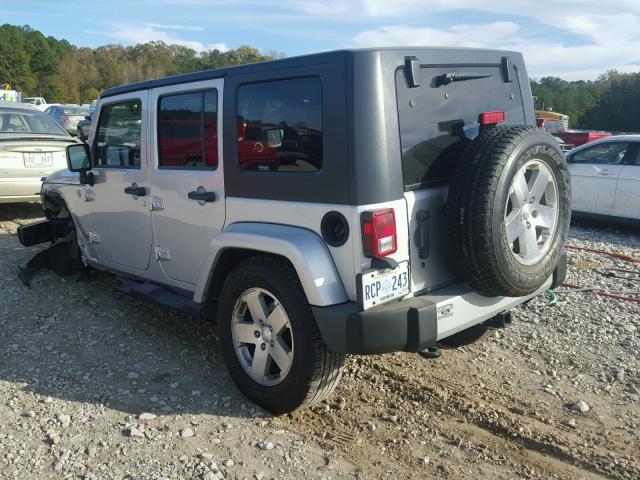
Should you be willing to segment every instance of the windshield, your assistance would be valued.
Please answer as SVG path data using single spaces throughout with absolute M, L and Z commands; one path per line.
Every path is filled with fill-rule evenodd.
M 21 102 L 22 103 L 31 104 L 35 104 L 36 99 L 34 98 L 23 98 Z
M 78 107 L 61 107 L 65 115 L 78 116 L 88 116 L 90 111 L 86 108 Z
M 41 112 L 30 109 L 22 109 L 0 108 L 0 133 L 40 134 L 62 135 L 67 136 L 66 131 L 48 116 Z

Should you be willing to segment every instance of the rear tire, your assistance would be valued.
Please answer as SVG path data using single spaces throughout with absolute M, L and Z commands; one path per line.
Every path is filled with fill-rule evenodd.
M 455 171 L 449 190 L 445 211 L 451 260 L 459 273 L 473 289 L 486 296 L 524 296 L 537 291 L 552 274 L 560 260 L 568 233 L 570 218 L 570 177 L 566 163 L 557 143 L 549 134 L 536 127 L 525 125 L 512 126 L 496 126 L 480 135 L 468 145 Z
M 220 296 L 218 316 L 218 328 L 222 353 L 230 376 L 244 394 L 255 403 L 276 414 L 287 413 L 303 407 L 309 407 L 327 398 L 338 384 L 345 355 L 329 351 L 321 336 L 301 285 L 293 268 L 285 261 L 265 256 L 259 256 L 246 260 L 233 269 L 226 279 Z

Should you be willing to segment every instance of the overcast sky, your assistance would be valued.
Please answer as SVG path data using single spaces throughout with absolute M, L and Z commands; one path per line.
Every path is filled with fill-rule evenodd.
M 235 48 L 242 44 L 249 44 L 260 49 L 282 51 L 288 56 L 351 47 L 416 45 L 506 48 L 523 51 L 531 77 L 553 75 L 568 79 L 593 79 L 612 67 L 625 72 L 640 71 L 640 0 L 618 0 L 614 2 L 587 0 L 346 0 L 246 0 L 0 0 L 0 22 L 30 26 L 48 35 L 66 39 L 75 45 L 95 47 L 109 43 L 132 44 L 154 40 L 186 45 L 197 50 Z

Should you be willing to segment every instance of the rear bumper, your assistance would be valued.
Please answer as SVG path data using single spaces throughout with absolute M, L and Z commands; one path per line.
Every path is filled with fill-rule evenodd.
M 566 272 L 566 257 L 563 256 L 559 266 L 553 276 L 549 278 L 539 290 L 528 296 L 522 297 L 485 297 L 472 290 L 462 282 L 445 287 L 426 294 L 379 306 L 362 312 L 354 301 L 327 307 L 312 307 L 318 327 L 328 348 L 336 352 L 358 354 L 375 354 L 399 351 L 415 352 L 424 349 L 439 340 L 443 339 L 509 310 L 552 287 L 562 283 Z
M 32 177 L 30 178 L 0 178 L 0 203 L 6 203 L 34 201 L 40 200 L 40 194 L 42 183 L 41 177 Z

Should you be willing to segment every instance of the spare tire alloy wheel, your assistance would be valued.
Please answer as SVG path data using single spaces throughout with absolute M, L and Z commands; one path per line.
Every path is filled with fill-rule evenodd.
M 513 179 L 509 192 L 504 218 L 507 240 L 515 259 L 524 265 L 536 264 L 546 255 L 552 245 L 558 223 L 559 214 L 558 201 L 558 186 L 554 175 L 545 163 L 534 158 L 522 166 Z
M 567 236 L 570 220 L 570 176 L 566 163 L 556 141 L 542 129 L 528 125 L 494 126 L 482 133 L 468 144 L 457 165 L 450 185 L 445 210 L 450 260 L 462 278 L 475 290 L 484 296 L 524 296 L 535 292 L 543 286 L 559 263 Z
M 278 384 L 286 377 L 292 365 L 294 344 L 293 334 L 288 316 L 279 300 L 271 293 L 264 289 L 258 288 L 250 288 L 241 295 L 235 303 L 231 327 L 232 338 L 239 361 L 247 373 L 253 380 L 262 385 L 269 386 Z

